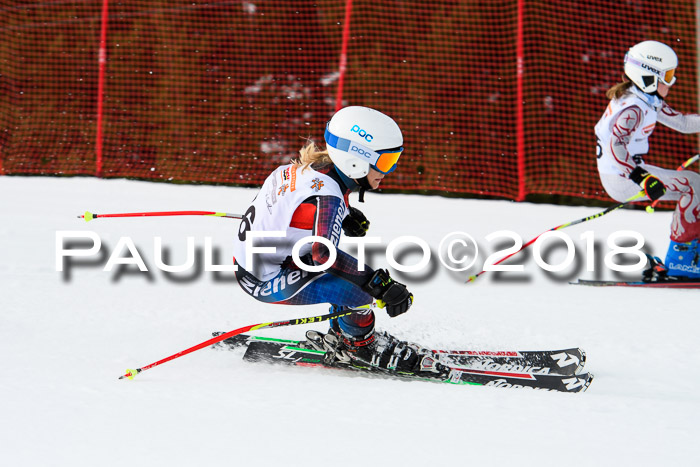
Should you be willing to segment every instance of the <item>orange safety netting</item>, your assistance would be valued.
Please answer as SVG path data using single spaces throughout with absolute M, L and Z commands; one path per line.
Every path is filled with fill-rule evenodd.
M 0 123 L 0 170 L 6 174 L 80 174 L 176 181 L 259 185 L 273 168 L 293 157 L 308 138 L 322 144 L 324 125 L 336 108 L 346 0 L 155 1 L 151 0 L 46 1 L 0 1 Z M 523 194 L 553 194 L 608 200 L 596 175 L 593 127 L 606 107 L 605 90 L 621 79 L 624 51 L 641 40 L 656 39 L 671 45 L 679 54 L 678 80 L 667 101 L 678 110 L 691 113 L 697 108 L 695 1 L 598 1 L 434 1 L 354 0 L 352 7 L 342 105 L 371 105 L 397 119 L 405 135 L 405 149 L 399 169 L 385 180 L 383 188 L 518 198 Z M 657 126 L 647 162 L 674 168 L 697 150 L 697 138 Z M 100 42 L 105 4 L 107 9 L 102 115 L 98 118 Z M 522 93 L 522 122 L 518 125 L 518 85 Z M 517 74 L 519 49 L 523 74 Z M 519 157 L 525 170 L 518 173 Z M 98 119 L 103 128 L 98 138 Z

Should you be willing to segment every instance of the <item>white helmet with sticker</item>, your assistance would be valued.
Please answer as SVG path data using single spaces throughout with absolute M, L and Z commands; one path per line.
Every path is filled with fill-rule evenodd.
M 657 91 L 659 81 L 670 86 L 676 82 L 675 71 L 678 65 L 678 59 L 676 54 L 672 48 L 660 42 L 649 40 L 637 44 L 629 49 L 625 57 L 624 64 L 624 71 L 627 77 L 638 87 L 645 93 L 651 94 Z
M 403 137 L 400 128 L 392 118 L 376 110 L 367 107 L 357 106 L 350 106 L 342 109 L 335 113 L 327 125 L 325 133 L 325 139 L 329 155 L 338 170 L 351 179 L 359 179 L 366 176 L 369 172 L 370 167 L 383 173 L 388 173 L 394 170 L 399 157 L 402 151 Z

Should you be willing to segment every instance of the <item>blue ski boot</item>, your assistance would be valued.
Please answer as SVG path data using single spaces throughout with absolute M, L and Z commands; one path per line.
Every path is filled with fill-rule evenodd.
M 668 270 L 668 276 L 672 276 L 692 278 L 700 278 L 700 243 L 697 239 L 686 243 L 681 243 L 671 240 L 668 249 L 665 261 L 665 265 Z

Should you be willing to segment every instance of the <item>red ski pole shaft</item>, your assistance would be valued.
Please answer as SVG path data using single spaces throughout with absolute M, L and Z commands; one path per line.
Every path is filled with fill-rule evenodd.
M 78 218 L 84 218 L 86 222 L 88 222 L 93 219 L 99 218 L 116 217 L 141 217 L 164 216 L 174 216 L 195 215 L 204 216 L 221 217 L 241 219 L 243 216 L 239 214 L 226 213 L 209 211 L 174 211 L 152 212 L 119 213 L 107 214 L 96 214 L 86 211 L 83 215 L 79 215 Z
M 246 326 L 236 329 L 214 337 L 194 346 L 176 353 L 153 363 L 136 369 L 127 369 L 126 373 L 118 378 L 120 379 L 126 378 L 132 379 L 138 374 L 149 369 L 209 346 L 236 335 L 251 331 L 267 328 L 306 324 L 315 323 L 337 318 L 351 314 L 354 311 L 348 310 L 344 310 L 328 314 L 304 318 L 300 318 L 282 321 L 263 323 Z
M 623 207 L 629 203 L 641 198 L 645 196 L 645 192 L 643 190 L 621 203 L 612 206 L 596 214 L 560 225 L 543 232 L 526 243 L 518 250 L 504 257 L 493 264 L 495 266 L 505 261 L 534 243 L 539 237 L 550 231 L 556 231 L 574 225 L 589 221 L 598 218 Z M 478 273 L 469 277 L 466 282 L 467 283 L 475 281 L 480 276 L 486 272 L 486 270 L 483 270 Z

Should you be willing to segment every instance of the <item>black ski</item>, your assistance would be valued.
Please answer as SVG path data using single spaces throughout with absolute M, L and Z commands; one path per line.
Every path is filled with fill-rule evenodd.
M 472 369 L 494 371 L 546 374 L 574 375 L 582 371 L 586 360 L 585 352 L 578 348 L 559 350 L 531 351 L 520 351 L 516 350 L 504 351 L 469 350 L 432 350 L 442 363 L 455 366 L 467 366 Z M 298 346 L 300 341 L 245 335 L 239 335 L 222 341 L 220 344 L 230 348 L 242 347 L 247 345 L 251 342 L 272 342 L 282 345 Z M 214 336 L 222 334 L 221 332 L 214 332 Z
M 570 349 L 546 351 L 451 351 L 436 350 L 433 351 L 443 362 L 460 366 L 466 366 L 472 369 L 480 369 L 494 371 L 508 371 L 541 374 L 573 375 L 582 372 L 586 359 L 586 353 L 580 348 L 570 348 Z
M 464 366 L 477 370 L 543 374 L 573 375 L 581 372 L 585 364 L 586 358 L 585 352 L 580 347 L 560 350 L 528 351 L 509 350 L 504 351 L 470 350 L 432 350 L 441 363 L 451 366 Z M 296 340 L 278 339 L 241 334 L 225 340 L 217 344 L 231 348 L 244 347 L 253 342 L 267 342 L 281 345 L 298 346 L 300 341 Z M 224 333 L 214 332 L 213 337 Z
M 451 367 L 448 375 L 441 375 L 429 373 L 403 373 L 391 372 L 369 366 L 359 366 L 355 364 L 342 364 L 329 362 L 325 352 L 297 347 L 292 345 L 269 341 L 257 340 L 250 340 L 243 359 L 247 361 L 274 363 L 308 367 L 337 368 L 372 376 L 396 378 L 411 380 L 439 382 L 443 383 L 531 389 L 566 392 L 581 392 L 586 390 L 593 379 L 593 375 L 588 373 L 573 375 L 540 374 L 505 371 L 495 371 L 471 368 Z
M 580 279 L 576 282 L 570 282 L 574 285 L 605 287 L 671 288 L 680 288 L 691 289 L 700 288 L 700 278 L 696 278 L 672 275 L 669 275 L 669 270 L 658 257 L 646 254 L 650 266 L 642 272 L 642 279 L 629 281 L 621 280 L 614 281 L 594 280 L 586 280 Z
M 645 282 L 647 281 L 614 281 L 592 280 L 586 280 L 580 279 L 576 282 L 571 282 L 572 285 L 578 285 L 604 287 L 631 287 L 654 288 L 680 288 L 693 289 L 700 288 L 700 279 L 692 279 L 679 280 L 661 280 Z

